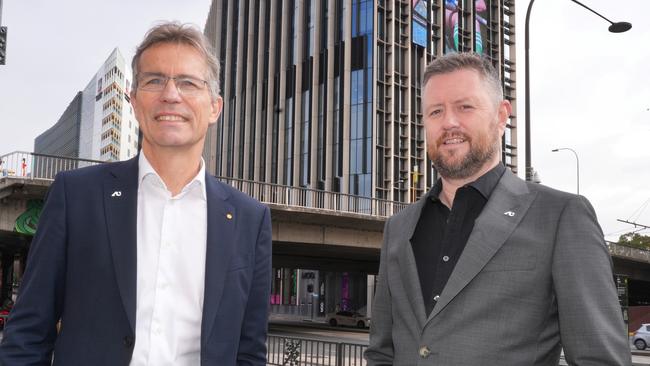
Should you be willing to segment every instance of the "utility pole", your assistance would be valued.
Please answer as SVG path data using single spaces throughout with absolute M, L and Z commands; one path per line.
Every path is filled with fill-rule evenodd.
M 7 27 L 2 26 L 2 16 L 3 0 L 0 0 L 0 65 L 5 65 L 6 61 L 6 54 L 7 34 Z
M 634 222 L 631 222 L 627 220 L 617 219 L 617 221 L 629 224 L 634 225 L 635 228 L 640 227 L 644 229 L 650 229 L 650 226 L 645 225 Z

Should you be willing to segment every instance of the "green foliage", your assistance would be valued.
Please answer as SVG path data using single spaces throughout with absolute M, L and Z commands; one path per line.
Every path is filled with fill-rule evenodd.
M 650 236 L 646 235 L 642 235 L 638 233 L 627 233 L 620 236 L 618 243 L 624 245 L 641 249 L 650 250 Z

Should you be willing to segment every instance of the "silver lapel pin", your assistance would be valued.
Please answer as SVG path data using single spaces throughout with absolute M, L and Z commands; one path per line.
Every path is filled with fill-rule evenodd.
M 111 195 L 111 197 L 121 197 L 122 193 L 121 191 L 114 191 Z
M 511 211 L 506 211 L 508 212 L 504 212 L 504 215 L 511 217 L 515 216 L 515 212 Z

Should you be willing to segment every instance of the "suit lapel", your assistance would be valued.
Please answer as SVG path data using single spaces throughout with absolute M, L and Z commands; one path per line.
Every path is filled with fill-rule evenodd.
M 397 248 L 398 252 L 398 259 L 400 274 L 407 297 L 411 307 L 420 325 L 424 324 L 426 320 L 426 313 L 422 293 L 420 281 L 410 239 L 412 238 L 426 200 L 429 195 L 425 195 L 421 199 L 414 204 L 411 210 L 405 213 L 407 216 L 402 219 L 399 224 L 403 224 L 403 230 L 400 234 L 396 235 L 400 241 Z
M 535 194 L 528 191 L 526 184 L 518 178 L 510 171 L 506 170 L 483 210 L 476 221 L 465 248 L 452 272 L 439 300 L 426 321 L 429 321 L 443 310 L 483 268 L 501 247 L 525 215 L 534 198 Z
M 126 314 L 133 331 L 135 330 L 137 258 L 137 206 L 138 180 L 138 158 L 136 157 L 126 162 L 113 164 L 109 169 L 110 174 L 104 179 L 103 190 L 106 222 L 114 267 L 118 287 Z
M 201 337 L 204 346 L 212 331 L 216 316 L 222 297 L 226 275 L 234 248 L 236 244 L 235 229 L 238 224 L 238 215 L 234 206 L 227 201 L 229 195 L 215 178 L 206 174 L 207 216 L 207 233 L 205 279 L 204 298 Z

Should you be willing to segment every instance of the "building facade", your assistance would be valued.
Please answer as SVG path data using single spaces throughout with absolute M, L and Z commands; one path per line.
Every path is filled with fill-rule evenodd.
M 95 160 L 110 161 L 126 160 L 136 155 L 138 150 L 138 124 L 131 106 L 129 94 L 132 77 L 130 67 L 125 61 L 119 49 L 115 48 L 97 72 L 91 79 L 83 91 L 78 93 L 57 123 L 35 139 L 34 153 L 39 153 Z
M 421 72 L 429 61 L 447 52 L 474 51 L 486 55 L 501 73 L 505 97 L 511 100 L 514 109 L 502 145 L 504 163 L 516 172 L 517 160 L 515 82 L 514 1 L 498 0 L 403 0 L 381 1 L 359 0 L 291 0 L 279 2 L 260 0 L 213 0 L 205 30 L 222 64 L 221 77 L 224 105 L 221 121 L 212 128 L 206 143 L 205 157 L 213 174 L 248 180 L 332 191 L 402 202 L 410 202 L 422 195 L 435 183 L 436 176 L 428 158 L 420 107 Z
M 34 152 L 43 154 L 47 154 L 71 157 L 79 157 L 79 145 L 82 108 L 82 92 L 78 92 L 56 123 L 56 124 L 38 136 L 34 142 Z
M 224 108 L 219 122 L 210 128 L 204 152 L 208 170 L 215 175 L 250 181 L 321 190 L 390 201 L 413 202 L 428 191 L 438 177 L 428 157 L 420 106 L 422 73 L 426 65 L 435 58 L 449 52 L 475 51 L 488 57 L 500 73 L 505 97 L 511 101 L 513 108 L 502 143 L 502 162 L 517 172 L 515 25 L 515 0 L 287 0 L 213 0 L 204 31 L 210 40 L 222 65 L 220 78 Z M 302 269 L 276 269 L 271 302 L 275 305 L 302 305 L 306 300 L 322 314 L 336 310 L 359 310 L 366 306 L 358 299 L 371 298 L 373 281 L 351 272 L 327 273 Z M 302 278 L 303 271 L 315 272 L 314 278 Z

